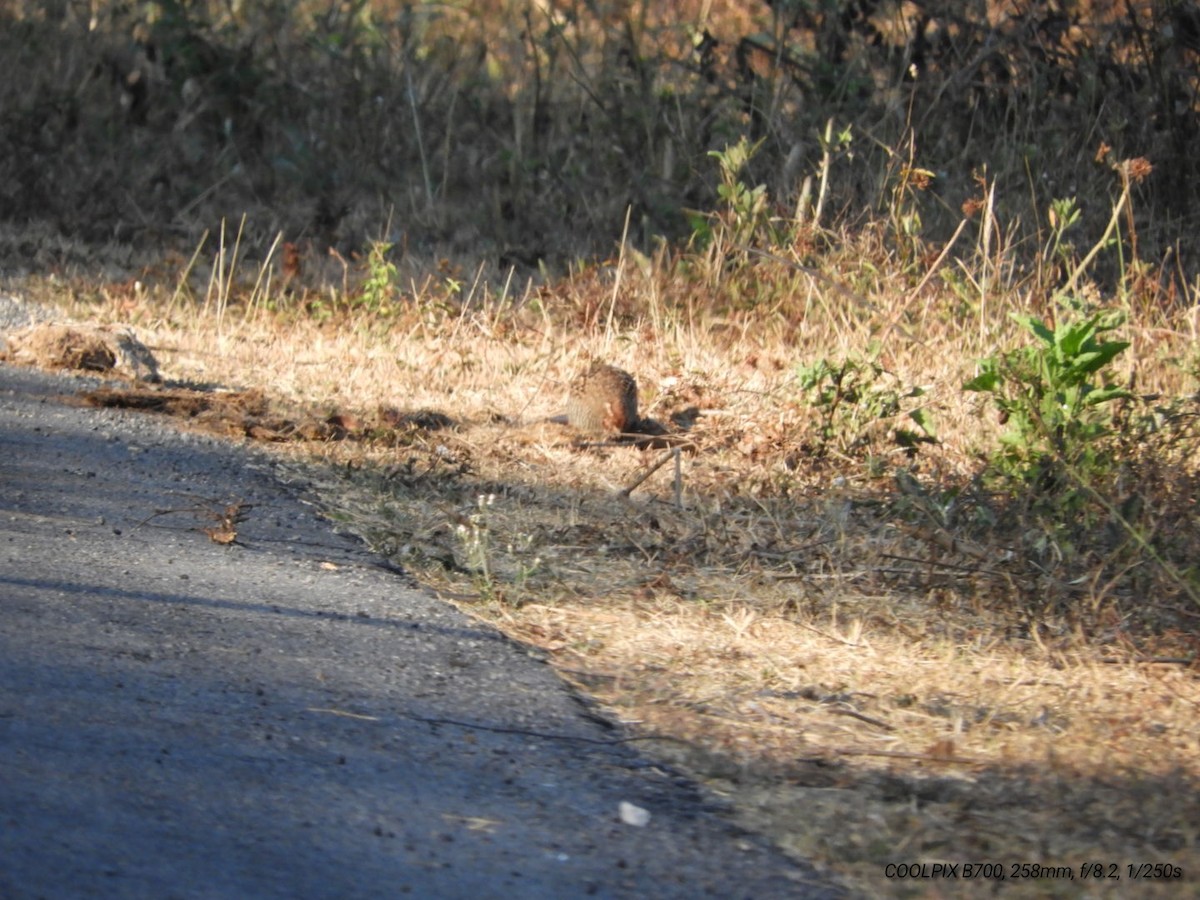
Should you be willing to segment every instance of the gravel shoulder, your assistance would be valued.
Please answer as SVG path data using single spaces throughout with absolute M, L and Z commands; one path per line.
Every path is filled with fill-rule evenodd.
M 381 568 L 359 542 L 337 534 L 303 502 L 303 486 L 281 484 L 269 455 L 177 430 L 153 416 L 78 408 L 68 401 L 85 380 L 0 365 L 0 759 L 0 896 L 45 897 L 521 897 L 833 897 L 840 892 L 819 876 L 731 826 L 693 785 L 650 764 L 585 707 L 536 656 Z M 207 532 L 240 503 L 236 542 L 221 546 Z M 651 813 L 645 828 L 623 823 L 617 811 L 623 800 Z

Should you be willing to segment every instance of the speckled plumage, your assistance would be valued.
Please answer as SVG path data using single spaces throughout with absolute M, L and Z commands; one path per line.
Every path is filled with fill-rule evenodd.
M 567 407 L 567 418 L 570 425 L 590 434 L 629 432 L 635 430 L 638 420 L 636 380 L 628 373 L 610 365 L 597 362 L 570 383 Z

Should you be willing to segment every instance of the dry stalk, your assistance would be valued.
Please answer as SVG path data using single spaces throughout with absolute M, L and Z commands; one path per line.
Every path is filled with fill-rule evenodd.
M 675 489 L 675 502 L 676 508 L 682 509 L 681 493 L 680 448 L 671 448 L 645 470 L 629 485 L 618 492 L 618 497 L 629 498 L 631 494 L 655 472 L 673 458 L 676 464 L 674 481 Z

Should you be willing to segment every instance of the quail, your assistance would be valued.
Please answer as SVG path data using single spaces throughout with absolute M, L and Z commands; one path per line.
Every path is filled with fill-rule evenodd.
M 576 377 L 570 384 L 567 408 L 567 420 L 570 425 L 586 433 L 622 433 L 636 430 L 638 421 L 636 381 L 629 373 L 607 364 L 594 362 L 589 369 Z

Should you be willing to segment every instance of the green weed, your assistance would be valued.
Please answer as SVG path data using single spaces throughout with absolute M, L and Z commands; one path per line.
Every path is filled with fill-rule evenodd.
M 355 300 L 355 305 L 366 311 L 384 316 L 391 311 L 398 293 L 398 270 L 396 265 L 387 257 L 394 245 L 385 241 L 372 241 L 367 258 L 367 275 Z
M 717 217 L 726 229 L 729 240 L 735 245 L 742 247 L 753 245 L 762 237 L 771 247 L 778 243 L 778 235 L 771 222 L 770 200 L 764 183 L 751 188 L 742 179 L 742 172 L 762 146 L 762 141 L 752 144 L 743 136 L 737 143 L 719 151 L 710 151 L 708 155 L 718 161 L 721 182 L 717 185 L 717 194 L 724 207 Z M 698 231 L 694 230 L 694 235 L 704 243 L 711 237 L 711 231 L 705 231 L 703 224 Z
M 926 391 L 917 385 L 905 390 L 877 360 L 849 357 L 835 363 L 823 358 L 797 369 L 798 384 L 810 404 L 821 413 L 821 421 L 818 431 L 820 452 L 852 453 L 871 443 L 879 422 L 889 422 L 905 411 L 906 401 L 922 397 Z M 894 442 L 912 454 L 919 444 L 937 440 L 929 410 L 919 406 L 907 410 L 906 416 L 917 428 L 895 427 L 893 433 Z
M 1032 335 L 1036 343 L 981 360 L 979 374 L 962 385 L 965 390 L 989 394 L 1006 428 L 991 462 L 1011 491 L 1019 491 L 1033 485 L 1044 495 L 1054 495 L 1061 499 L 1078 496 L 1066 476 L 1069 471 L 1089 483 L 1099 478 L 1112 464 L 1111 455 L 1101 447 L 1101 439 L 1110 433 L 1112 414 L 1111 401 L 1132 396 L 1124 388 L 1113 386 L 1102 373 L 1130 343 L 1105 337 L 1125 322 L 1122 312 L 1100 311 L 1087 316 L 1065 315 L 1054 328 L 1034 316 L 1016 314 L 1013 318 Z

